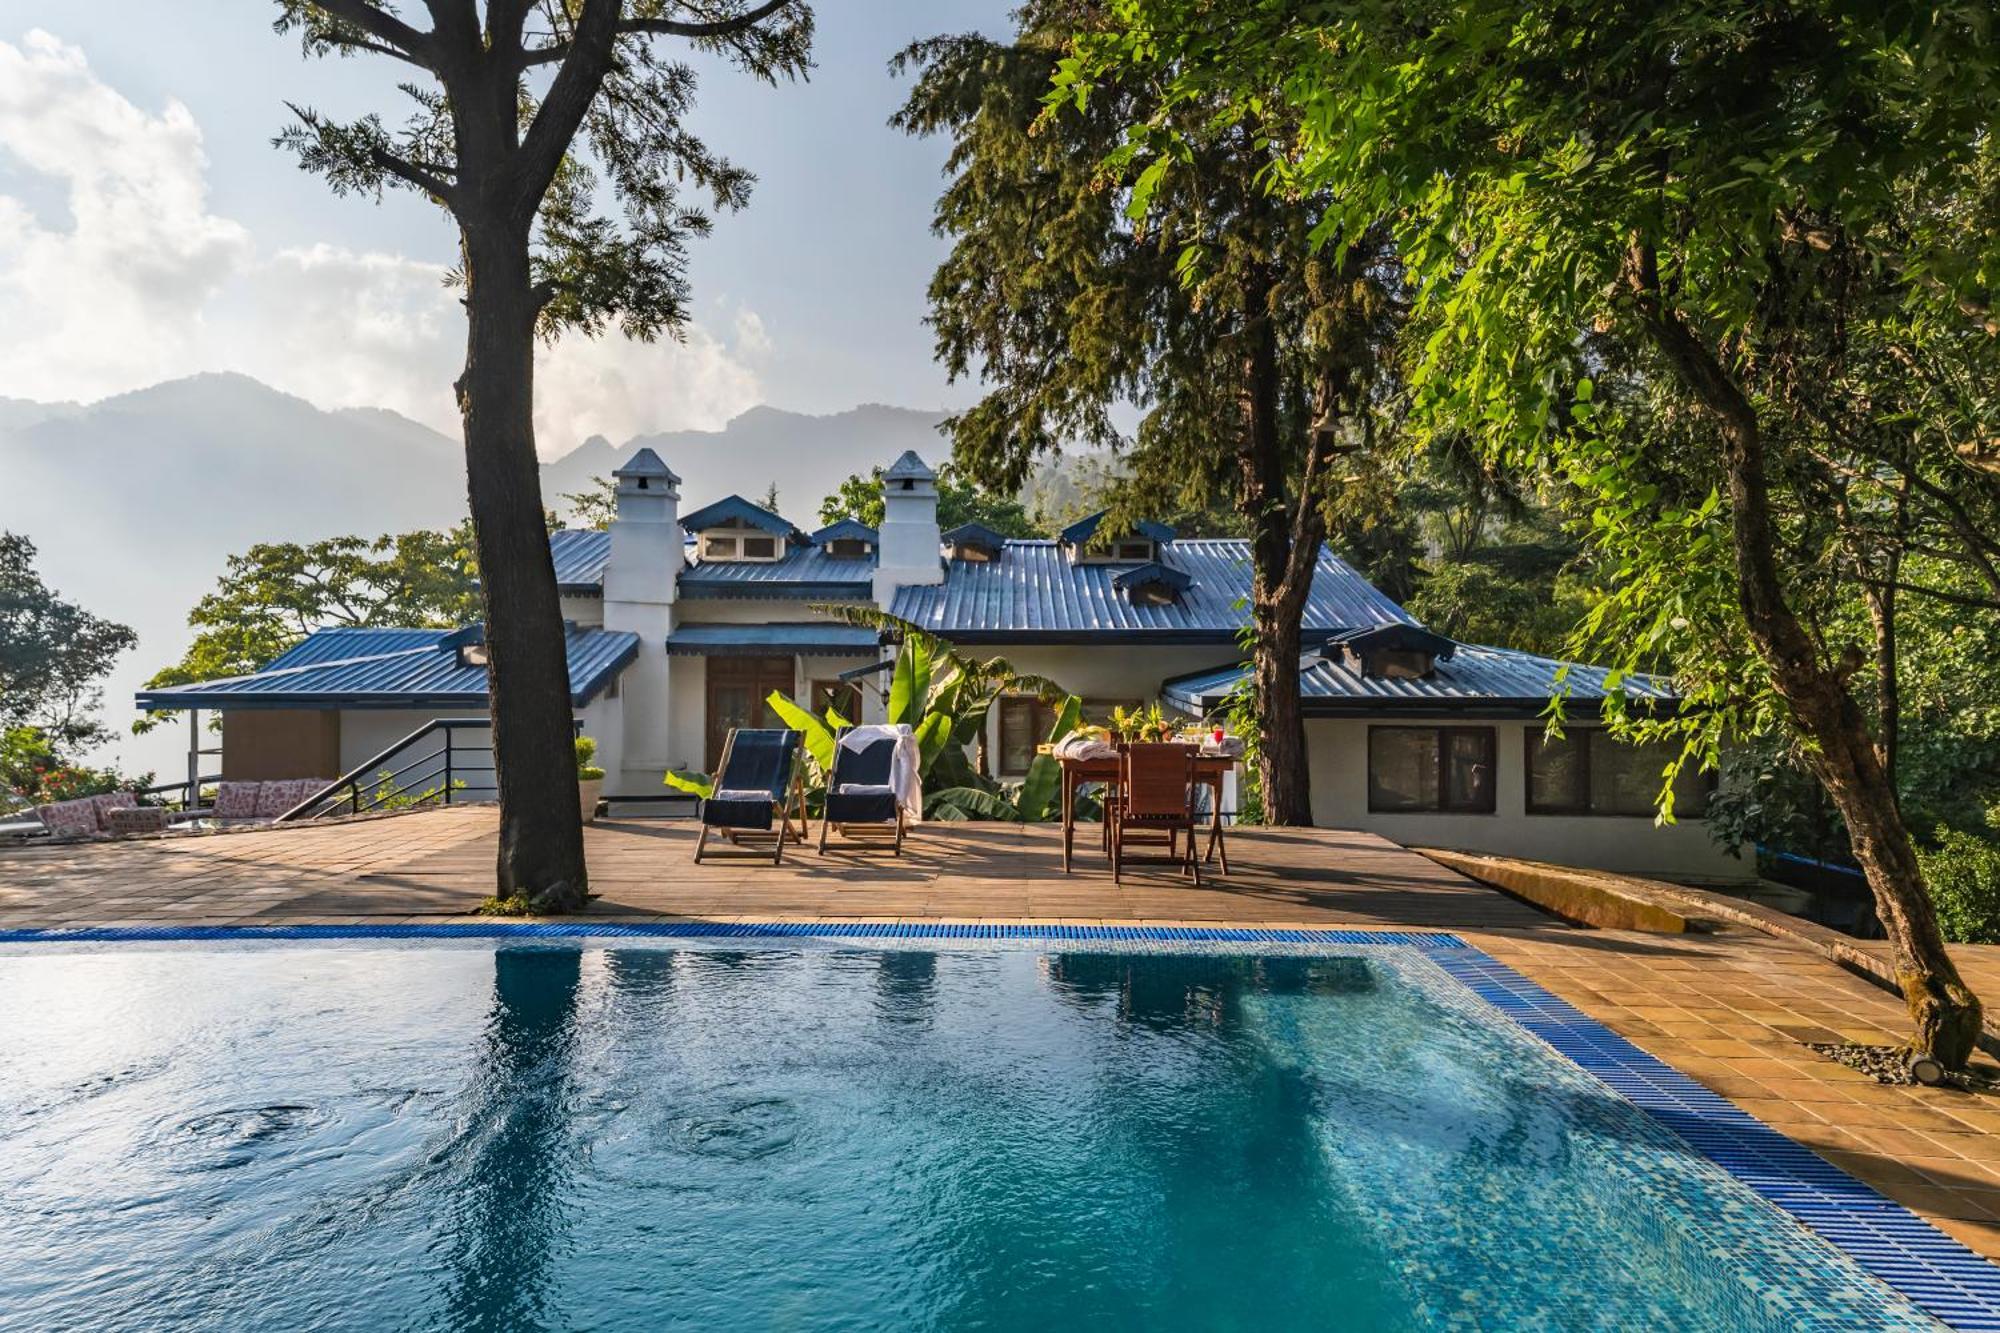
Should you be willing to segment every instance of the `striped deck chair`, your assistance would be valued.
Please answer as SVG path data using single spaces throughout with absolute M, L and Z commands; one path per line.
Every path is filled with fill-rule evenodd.
M 701 827 L 693 858 L 697 864 L 707 855 L 766 858 L 778 864 L 787 840 L 803 844 L 807 837 L 804 785 L 798 759 L 802 735 L 797 730 L 732 728 L 725 742 L 712 795 L 700 802 Z M 712 829 L 731 845 L 727 850 L 706 847 Z
M 851 728 L 842 728 L 835 736 L 834 765 L 829 778 L 818 846 L 821 855 L 826 851 L 831 832 L 857 844 L 887 845 L 899 856 L 907 823 L 892 786 L 892 768 L 898 740 L 893 736 L 884 736 L 857 749 L 841 743 Z

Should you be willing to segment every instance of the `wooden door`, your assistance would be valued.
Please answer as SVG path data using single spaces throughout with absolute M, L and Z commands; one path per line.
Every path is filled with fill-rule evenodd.
M 768 707 L 766 699 L 774 691 L 790 696 L 795 686 L 795 669 L 791 657 L 710 657 L 706 666 L 706 768 L 715 773 L 727 735 L 733 727 L 762 728 L 784 725 Z

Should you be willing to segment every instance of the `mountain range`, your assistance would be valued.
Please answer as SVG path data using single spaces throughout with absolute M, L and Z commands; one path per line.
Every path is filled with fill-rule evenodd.
M 83 405 L 0 398 L 0 527 L 34 540 L 44 580 L 94 613 L 132 625 L 141 640 L 106 683 L 106 719 L 122 732 L 133 690 L 156 670 L 178 659 L 189 639 L 186 613 L 222 573 L 226 557 L 258 542 L 376 534 L 452 524 L 465 512 L 463 461 L 459 441 L 381 408 L 326 410 L 242 375 L 196 375 Z M 757 501 L 775 483 L 785 515 L 809 530 L 816 525 L 820 501 L 847 476 L 916 449 L 935 464 L 949 451 L 936 429 L 944 414 L 871 404 L 821 417 L 756 406 L 716 431 L 685 430 L 642 436 L 618 445 L 595 436 L 543 466 L 546 503 L 561 509 L 560 495 L 585 490 L 643 445 L 653 447 L 683 478 L 683 507 L 692 508 L 733 492 Z M 184 762 L 185 736 L 161 733 L 114 742 L 99 759 L 171 774 Z

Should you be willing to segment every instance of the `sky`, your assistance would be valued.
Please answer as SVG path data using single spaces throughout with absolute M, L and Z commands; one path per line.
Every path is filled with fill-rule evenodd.
M 272 0 L 145 4 L 135 0 L 0 0 L 0 397 L 88 401 L 199 371 L 238 370 L 325 407 L 383 406 L 455 434 L 449 386 L 462 360 L 463 316 L 441 279 L 453 256 L 453 230 L 442 214 L 415 196 L 390 190 L 381 202 L 336 196 L 269 142 L 289 122 L 288 100 L 339 116 L 398 112 L 400 67 L 375 57 L 311 60 L 271 29 Z M 932 359 L 923 290 L 945 246 L 929 230 L 946 145 L 907 138 L 885 124 L 908 85 L 887 73 L 886 60 L 912 39 L 942 31 L 1005 31 L 1006 4 L 987 0 L 822 0 L 811 80 L 774 88 L 705 61 L 694 129 L 760 179 L 746 211 L 718 216 L 713 235 L 690 243 L 694 320 L 680 344 L 572 337 L 543 353 L 538 368 L 537 437 L 547 458 L 589 436 L 717 426 L 758 402 L 812 413 L 870 401 L 930 409 L 968 404 L 975 386 L 949 385 Z

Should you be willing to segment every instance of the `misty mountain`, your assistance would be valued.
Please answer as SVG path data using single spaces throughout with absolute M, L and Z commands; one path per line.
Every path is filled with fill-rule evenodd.
M 682 479 L 683 512 L 734 493 L 759 503 L 770 485 L 777 485 L 783 515 L 809 532 L 818 526 L 819 503 L 849 475 L 892 463 L 904 450 L 914 449 L 934 467 L 949 457 L 949 444 L 936 430 L 946 414 L 867 403 L 840 413 L 814 416 L 761 405 L 740 414 L 719 431 L 684 430 L 639 436 L 617 446 L 597 435 L 543 468 L 544 503 L 560 509 L 559 496 L 588 490 L 595 478 L 607 476 L 641 447 L 651 447 Z
M 455 523 L 466 509 L 461 443 L 386 409 L 325 410 L 238 374 L 205 374 L 82 405 L 0 399 L 0 528 L 25 534 L 36 543 L 43 577 L 91 612 L 132 625 L 141 641 L 107 682 L 105 716 L 120 732 L 131 719 L 130 698 L 142 681 L 180 656 L 190 637 L 185 617 L 196 600 L 215 585 L 227 557 L 257 542 L 392 532 Z M 688 508 L 737 492 L 755 501 L 775 480 L 786 515 L 810 531 L 822 498 L 847 476 L 915 448 L 935 465 L 949 452 L 934 428 L 942 414 L 871 405 L 823 417 L 754 407 L 718 431 L 675 431 L 613 444 L 596 437 L 544 467 L 544 496 L 552 506 L 650 444 L 682 475 Z M 102 758 L 168 774 L 184 762 L 184 733 L 119 740 Z

